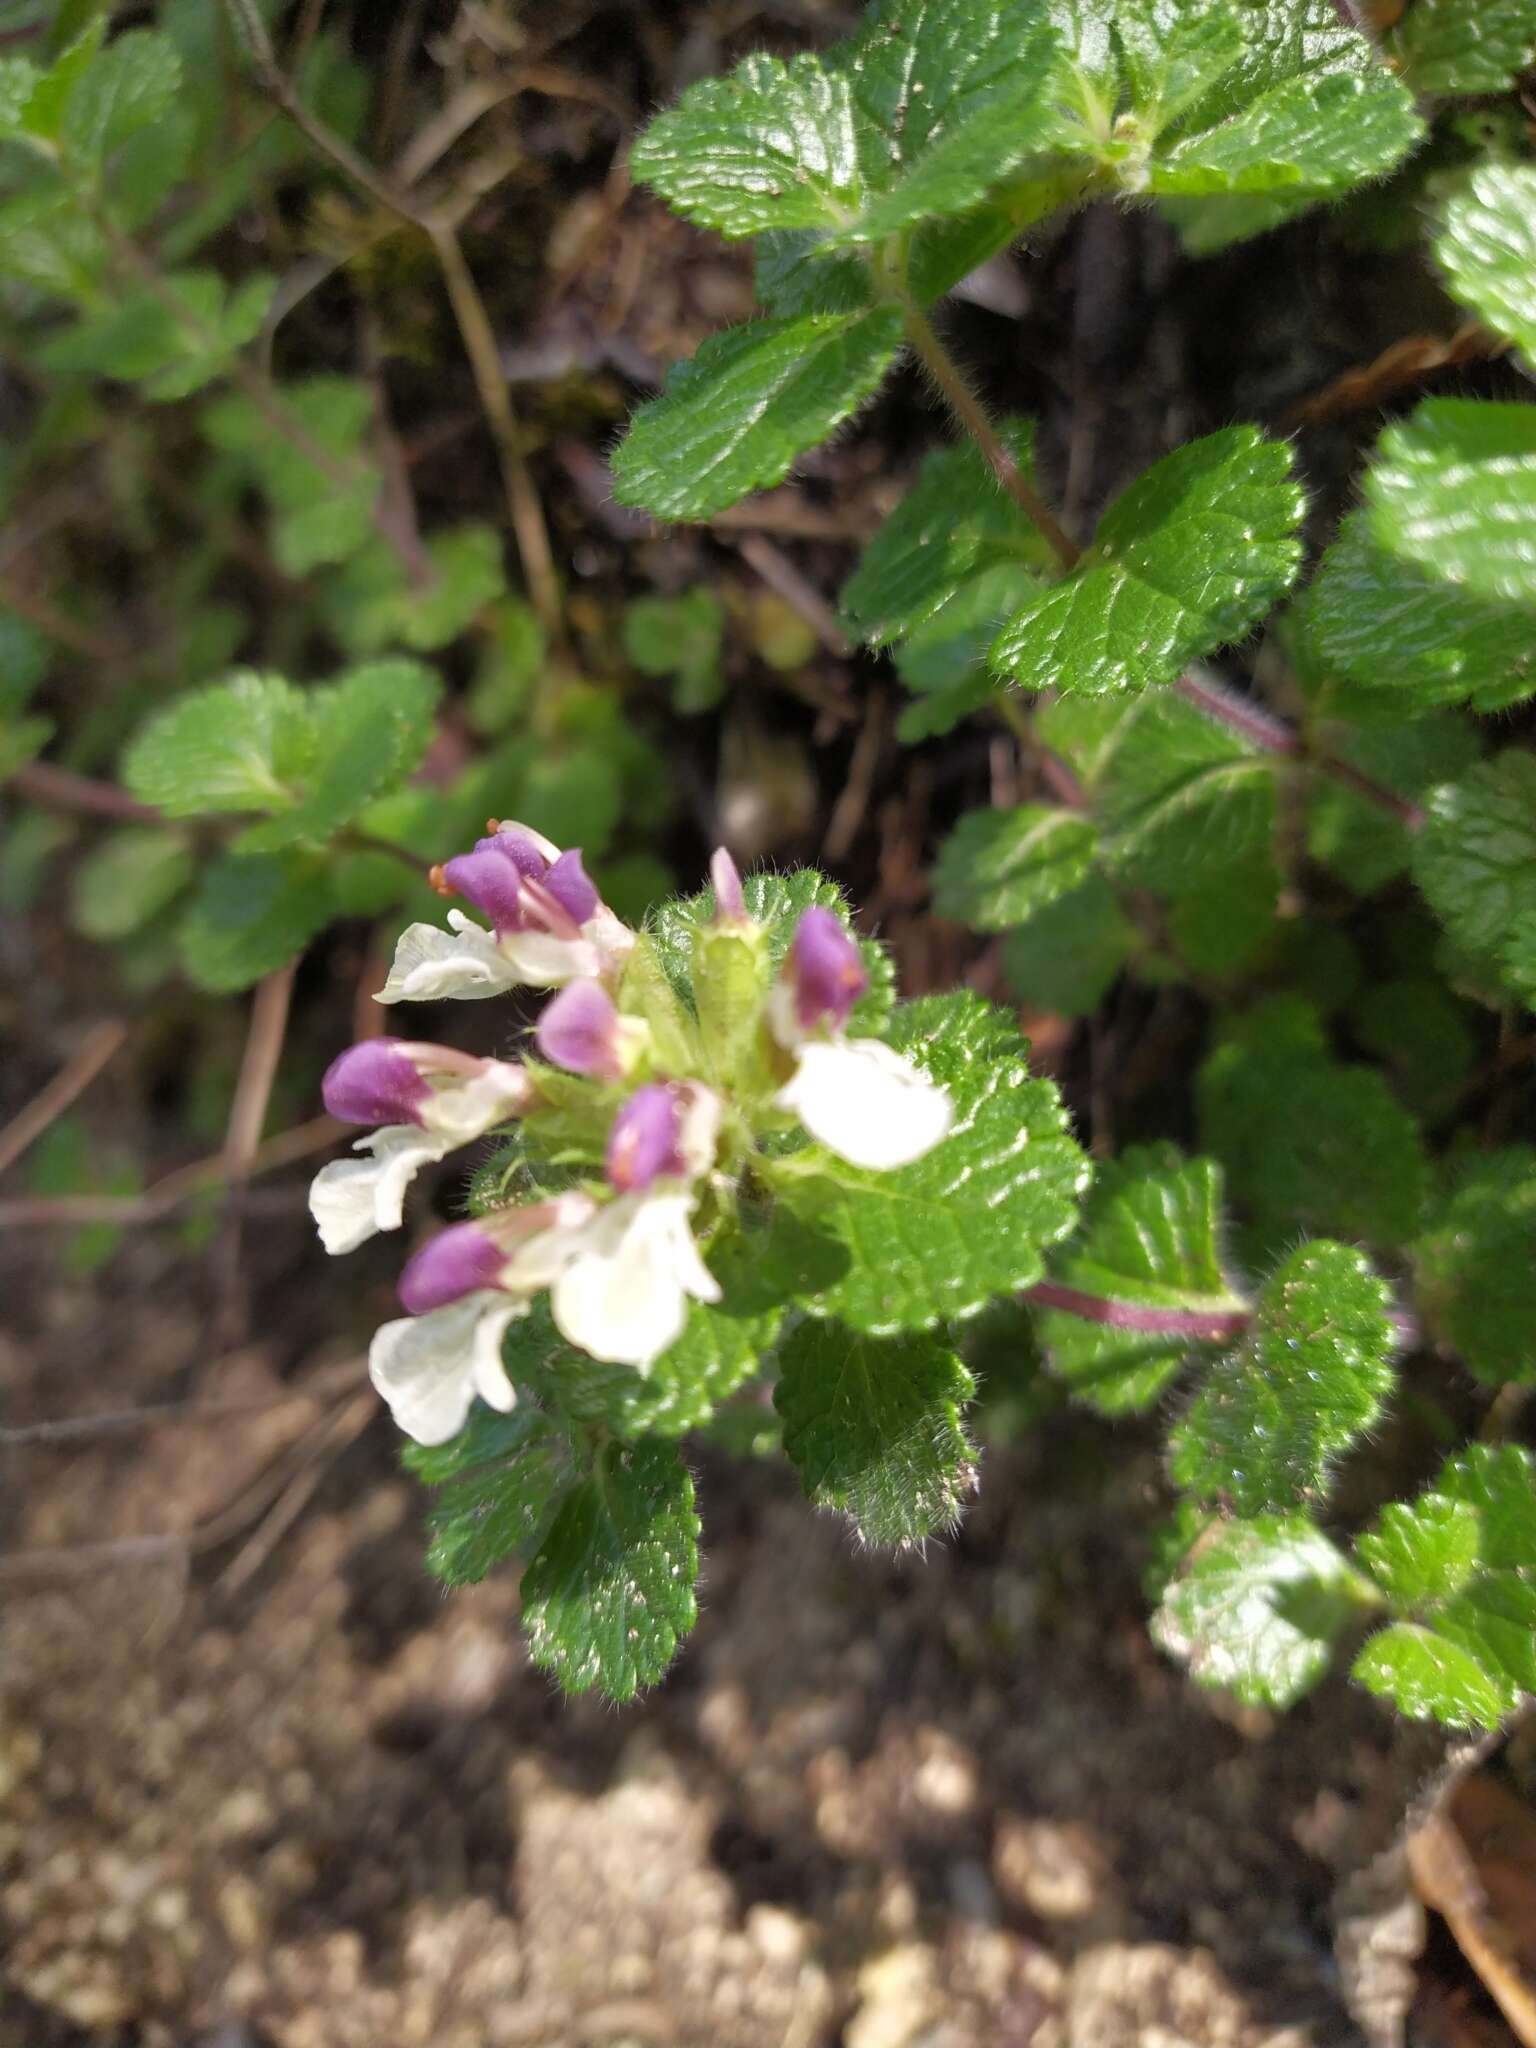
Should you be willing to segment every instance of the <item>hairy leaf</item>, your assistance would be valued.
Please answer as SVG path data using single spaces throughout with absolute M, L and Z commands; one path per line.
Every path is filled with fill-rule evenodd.
M 1342 677 L 1381 694 L 1394 719 L 1416 708 L 1469 701 L 1479 710 L 1498 710 L 1536 690 L 1536 612 L 1513 603 L 1501 603 L 1441 578 L 1431 561 L 1411 561 L 1380 546 L 1373 537 L 1366 514 L 1358 512 L 1347 518 L 1308 592 L 1305 615 L 1322 661 Z
M 125 827 L 108 835 L 73 872 L 72 911 L 75 925 L 85 936 L 102 942 L 130 936 L 168 907 L 193 878 L 194 864 L 190 848 L 180 834 L 150 827 Z
M 314 761 L 314 729 L 308 698 L 283 678 L 243 671 L 226 682 L 183 695 L 145 727 L 128 750 L 123 766 L 124 780 L 134 796 L 172 816 L 283 809 L 292 805 Z
M 1248 427 L 1235 427 L 1186 445 L 1148 470 L 1110 507 L 1081 566 L 1014 616 L 992 645 L 993 670 L 1022 687 L 1038 690 L 1054 685 L 1082 694 L 1130 690 L 1173 680 L 1188 662 L 1246 634 L 1292 582 L 1301 557 L 1297 529 L 1303 502 L 1292 475 L 1289 449 Z
M 1536 1381 L 1536 1265 L 1530 1254 L 1536 1239 L 1536 1150 L 1511 1147 L 1473 1157 L 1462 1166 L 1450 1191 L 1433 1205 L 1424 1233 L 1413 1248 L 1418 1306 L 1424 1319 L 1474 1374 L 1494 1384 Z
M 1372 535 L 1385 549 L 1493 601 L 1536 604 L 1536 548 L 1530 539 L 1536 528 L 1536 410 L 1531 405 L 1434 398 L 1386 431 L 1364 482 Z
M 1434 1487 L 1411 1504 L 1389 1505 L 1376 1532 L 1361 1539 L 1358 1552 L 1399 1618 L 1367 1643 L 1354 1665 L 1354 1677 L 1412 1717 L 1432 1718 L 1453 1726 L 1494 1726 L 1536 1687 L 1536 1587 L 1529 1576 L 1536 1557 L 1536 1496 L 1529 1454 L 1518 1448 L 1477 1445 L 1449 1461 Z
M 528 1565 L 522 1584 L 523 1624 L 534 1663 L 556 1675 L 567 1693 L 597 1689 L 621 1704 L 662 1677 L 695 1619 L 699 1528 L 692 1480 L 674 1445 L 647 1441 L 631 1445 L 609 1444 L 597 1452 L 590 1475 L 569 1488 Z
M 222 856 L 205 870 L 178 932 L 178 948 L 183 970 L 195 985 L 215 993 L 238 992 L 287 964 L 326 925 L 332 913 L 324 866 L 314 857 L 291 855 Z
M 924 627 L 949 626 L 980 575 L 1003 564 L 1034 573 L 1050 567 L 1050 556 L 1040 536 L 1017 503 L 1002 491 L 979 449 L 970 443 L 930 453 L 923 463 L 917 482 L 868 544 L 842 593 L 842 607 L 852 630 L 872 645 L 884 645 Z M 1026 476 L 1032 465 L 1032 427 L 1016 418 L 1002 423 L 1001 436 Z
M 429 1448 L 410 1446 L 403 1460 L 426 1484 L 443 1489 L 428 1515 L 427 1568 L 449 1587 L 478 1582 L 507 1558 L 526 1556 L 536 1547 L 572 1473 L 571 1445 L 547 1415 L 524 1405 L 504 1415 L 477 1403 L 461 1433 L 447 1444 Z
M 398 784 L 418 765 L 433 738 L 439 685 L 434 674 L 419 663 L 399 658 L 360 666 L 328 689 L 311 692 L 307 700 L 313 730 L 312 759 L 302 774 L 303 792 L 296 804 L 265 823 L 248 829 L 235 844 L 238 852 L 272 851 L 288 845 L 323 842 L 355 817 L 381 792 Z
M 952 1132 L 925 1157 L 899 1171 L 877 1174 L 829 1161 L 820 1175 L 786 1180 L 763 1255 L 765 1271 L 781 1271 L 811 1312 L 876 1336 L 928 1328 L 975 1314 L 994 1296 L 1023 1289 L 1041 1276 L 1044 1248 L 1071 1228 L 1088 1170 L 1054 1085 L 1029 1076 L 1025 1045 L 1006 1016 L 969 993 L 920 999 L 897 1009 L 888 1042 L 949 1091 L 956 1112 Z M 808 1232 L 821 1269 L 807 1274 Z
M 783 481 L 797 456 L 829 436 L 876 390 L 902 344 L 900 311 L 882 307 L 871 312 L 755 321 L 709 337 L 694 357 L 670 370 L 663 393 L 639 408 L 613 458 L 615 497 L 663 519 L 706 519 L 749 493 Z
M 1028 805 L 1005 811 L 976 810 L 967 814 L 944 843 L 934 868 L 934 904 L 939 915 L 967 923 L 977 930 L 996 931 L 1016 924 L 1082 884 L 1091 870 L 1098 834 L 1092 819 L 1079 811 Z
M 1536 56 L 1536 0 L 1415 0 L 1388 41 L 1404 68 L 1409 85 L 1418 93 L 1439 95 L 1499 93 L 1511 87 Z
M 1079 887 L 1032 914 L 1026 924 L 1010 933 L 1004 947 L 1004 969 L 1013 992 L 1025 1005 L 1044 1012 L 1079 1017 L 1094 1010 L 1130 958 L 1136 943 L 1136 930 L 1121 909 L 1113 889 L 1102 874 L 1094 873 Z
M 1200 1068 L 1196 1085 L 1204 1141 L 1226 1167 L 1235 1197 L 1257 1218 L 1265 1245 L 1281 1245 L 1298 1230 L 1330 1231 L 1391 1248 L 1416 1236 L 1428 1190 L 1427 1166 L 1416 1122 L 1396 1100 L 1379 1069 L 1333 1061 L 1306 1004 L 1278 1000 L 1254 1010 Z
M 1219 126 L 1185 138 L 1154 157 L 1148 171 L 1152 191 L 1197 196 L 1304 192 L 1317 198 L 1333 194 L 1391 170 L 1422 138 L 1425 126 L 1404 86 L 1381 69 L 1294 79 L 1278 86 Z
M 1336 1639 L 1353 1617 L 1372 1601 L 1371 1588 L 1321 1532 L 1302 1515 L 1262 1515 L 1250 1520 L 1215 1524 L 1196 1542 L 1152 1622 L 1152 1633 L 1163 1649 L 1183 1660 L 1200 1684 L 1229 1690 L 1247 1704 L 1288 1707 L 1314 1687 L 1328 1669 Z
M 1360 1252 L 1342 1245 L 1316 1239 L 1292 1254 L 1261 1289 L 1250 1331 L 1230 1359 L 1212 1366 L 1206 1384 L 1172 1439 L 1172 1471 L 1177 1482 L 1207 1502 L 1230 1501 L 1241 1515 L 1287 1510 L 1322 1496 L 1334 1461 L 1374 1422 L 1394 1381 L 1390 1291 Z
M 1511 747 L 1472 769 L 1462 780 L 1443 785 L 1430 799 L 1428 820 L 1414 847 L 1413 871 L 1425 897 L 1457 941 L 1479 952 L 1495 953 L 1520 920 L 1536 912 L 1536 756 Z
M 1133 1147 L 1097 1171 L 1080 1230 L 1053 1263 L 1052 1278 L 1058 1284 L 1126 1312 L 1106 1322 L 1047 1307 L 1036 1310 L 1036 1330 L 1053 1368 L 1081 1400 L 1107 1414 L 1137 1411 L 1151 1404 L 1186 1362 L 1234 1339 L 1230 1321 L 1248 1308 L 1223 1271 L 1218 1244 L 1222 1173 L 1213 1161 L 1183 1158 L 1174 1146 Z M 1211 1329 L 1174 1334 L 1136 1326 L 1138 1309 L 1212 1317 Z
M 923 1334 L 879 1339 L 832 1322 L 804 1322 L 781 1349 L 775 1404 L 784 1426 L 784 1448 L 813 1502 L 848 1512 L 863 1539 L 872 1544 L 910 1545 L 954 1525 L 974 1481 L 973 1451 L 961 1415 L 975 1388 L 969 1374 L 945 1344 Z
M 1536 165 L 1490 161 L 1475 167 L 1463 188 L 1453 194 L 1444 209 L 1442 226 L 1434 249 L 1453 296 L 1499 333 L 1511 337 L 1529 358 L 1536 358 Z M 1532 10 L 1532 41 L 1536 43 L 1536 10 Z

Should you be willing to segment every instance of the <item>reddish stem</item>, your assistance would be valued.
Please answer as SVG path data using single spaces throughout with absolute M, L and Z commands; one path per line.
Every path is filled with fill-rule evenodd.
M 1252 1319 L 1251 1310 L 1199 1311 L 1155 1308 L 1096 1296 L 1060 1283 L 1045 1281 L 1025 1291 L 1023 1298 L 1032 1307 L 1058 1310 L 1104 1326 L 1138 1333 L 1188 1337 L 1196 1340 L 1231 1341 L 1243 1335 Z

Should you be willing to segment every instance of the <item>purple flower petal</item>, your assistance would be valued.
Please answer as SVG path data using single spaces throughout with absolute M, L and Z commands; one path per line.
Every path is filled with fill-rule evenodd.
M 845 1025 L 856 1001 L 868 987 L 869 977 L 855 941 L 830 909 L 815 905 L 802 914 L 790 949 L 789 972 L 794 989 L 797 1019 L 806 1032 L 825 1024 L 837 1030 Z
M 542 877 L 544 887 L 580 927 L 596 914 L 600 901 L 597 891 L 585 873 L 580 848 L 563 852 Z
M 504 827 L 476 842 L 475 852 L 498 851 L 514 862 L 525 879 L 541 880 L 550 864 L 544 855 L 527 834 L 515 827 Z
M 724 924 L 745 924 L 750 921 L 744 899 L 740 874 L 728 850 L 722 846 L 716 849 L 711 857 L 709 868 L 715 899 L 716 918 Z
M 411 1058 L 400 1049 L 402 1041 L 384 1037 L 363 1041 L 340 1054 L 327 1069 L 321 1088 L 326 1113 L 345 1122 L 375 1125 L 421 1123 L 420 1107 L 432 1091 Z
M 496 932 L 522 929 L 523 920 L 520 898 L 525 877 L 517 858 L 497 843 L 483 843 L 476 851 L 456 857 L 445 863 L 442 871 L 445 882 L 489 918 Z
M 648 1084 L 636 1090 L 617 1115 L 611 1129 L 605 1161 L 609 1183 L 621 1192 L 644 1191 L 663 1173 L 680 1174 L 687 1171 L 678 1151 L 681 1132 L 678 1106 L 672 1091 L 662 1084 Z
M 548 1002 L 541 1015 L 534 1035 L 541 1057 L 574 1073 L 617 1080 L 621 1073 L 618 1012 L 606 991 L 597 981 L 586 979 L 571 982 Z
M 408 1260 L 398 1280 L 398 1298 L 409 1314 L 420 1315 L 448 1304 L 478 1290 L 495 1287 L 507 1260 L 507 1252 L 473 1222 L 451 1226 L 423 1246 Z

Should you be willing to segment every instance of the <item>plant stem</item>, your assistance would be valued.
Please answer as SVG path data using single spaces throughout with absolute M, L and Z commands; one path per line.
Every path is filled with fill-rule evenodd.
M 1146 1334 L 1158 1334 L 1214 1342 L 1232 1342 L 1243 1335 L 1253 1318 L 1249 1308 L 1212 1311 L 1179 1310 L 1150 1307 L 1092 1295 L 1060 1283 L 1045 1281 L 1025 1291 L 1022 1299 L 1032 1307 L 1058 1310 L 1110 1328 Z
M 1000 484 L 1040 533 L 1064 570 L 1070 572 L 1083 560 L 1084 550 L 1062 527 L 1049 507 L 1031 486 L 1001 440 L 981 402 L 922 310 L 904 303 L 907 338 L 958 425 L 974 440 Z M 1204 715 L 1234 731 L 1263 751 L 1303 762 L 1354 790 L 1357 795 L 1392 813 L 1410 831 L 1418 831 L 1426 820 L 1419 805 L 1381 784 L 1341 756 L 1310 746 L 1294 728 L 1251 702 L 1187 669 L 1171 686 Z
M 1081 560 L 1083 550 L 1064 530 L 1042 498 L 1034 491 L 1001 439 L 961 369 L 944 346 L 924 312 L 909 304 L 905 309 L 906 332 L 911 345 L 960 426 L 973 438 L 1004 491 L 1018 504 L 1043 537 L 1064 568 L 1070 570 Z
M 399 219 L 426 235 L 432 244 L 497 455 L 509 517 L 530 596 L 547 632 L 557 643 L 563 635 L 563 616 L 555 567 L 543 511 L 524 458 L 518 426 L 493 329 L 481 292 L 465 259 L 455 226 L 440 212 L 426 206 L 367 161 L 308 108 L 277 59 L 267 29 L 252 0 L 226 0 L 248 46 L 258 83 L 310 144 L 361 191 Z

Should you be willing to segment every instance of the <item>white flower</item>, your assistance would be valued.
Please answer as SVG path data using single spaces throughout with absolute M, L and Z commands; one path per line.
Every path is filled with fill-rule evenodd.
M 720 1300 L 720 1288 L 701 1260 L 690 1229 L 693 1195 L 675 1183 L 658 1183 L 646 1191 L 620 1195 L 601 1209 L 581 1234 L 580 1244 L 552 1285 L 552 1309 L 555 1322 L 569 1342 L 600 1361 L 634 1366 L 644 1371 L 681 1336 L 687 1320 L 689 1296 L 708 1303 Z
M 777 1105 L 795 1114 L 811 1135 L 852 1165 L 873 1170 L 890 1170 L 910 1164 L 938 1144 L 950 1130 L 954 1110 L 947 1094 L 907 1060 L 877 1039 L 808 1039 L 799 1047 L 797 1072 L 776 1097 Z
M 369 1353 L 370 1379 L 389 1406 L 397 1425 L 417 1442 L 431 1446 L 449 1441 L 463 1428 L 475 1395 L 502 1412 L 512 1410 L 517 1396 L 506 1375 L 501 1354 L 502 1339 L 511 1321 L 527 1312 L 523 1305 L 497 1290 L 480 1290 L 436 1310 L 386 1323 L 376 1332 Z
M 374 999 L 382 1003 L 449 998 L 474 999 L 503 994 L 524 979 L 499 949 L 494 936 L 456 909 L 447 912 L 448 932 L 427 923 L 414 923 L 401 934 L 388 978 Z
M 468 1144 L 507 1119 L 522 1115 L 535 1100 L 535 1092 L 523 1068 L 510 1062 L 486 1061 L 484 1072 L 461 1079 L 452 1076 L 421 1104 L 420 1113 L 425 1126 L 451 1139 L 454 1144 Z
M 385 1126 L 355 1141 L 354 1150 L 371 1157 L 335 1160 L 320 1170 L 310 1188 L 309 1205 L 326 1252 L 336 1255 L 354 1250 L 375 1233 L 401 1227 L 406 1189 L 423 1166 L 440 1160 L 464 1141 L 452 1132 L 431 1132 L 413 1124 Z

